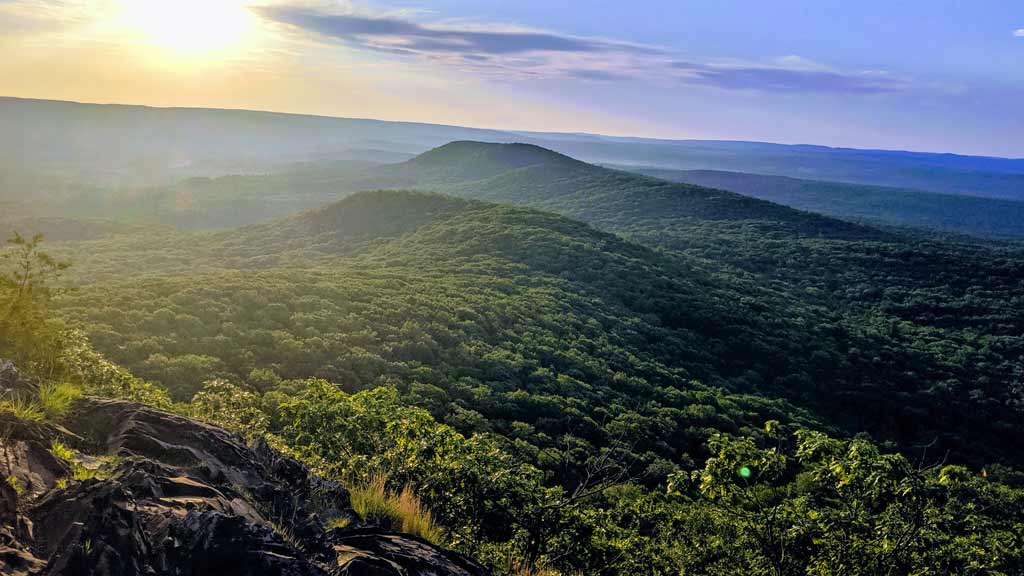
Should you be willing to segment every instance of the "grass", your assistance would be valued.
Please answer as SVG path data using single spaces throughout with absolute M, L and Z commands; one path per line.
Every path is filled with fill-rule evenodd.
M 82 390 L 77 386 L 67 383 L 49 383 L 42 386 L 39 391 L 39 404 L 40 408 L 47 418 L 51 420 L 56 420 L 63 416 L 70 408 L 72 404 L 82 396 Z
M 404 533 L 416 535 L 436 544 L 443 538 L 443 530 L 434 522 L 432 514 L 410 487 L 406 485 L 397 497 L 397 508 L 400 521 L 400 530 Z
M 338 516 L 327 520 L 324 524 L 325 530 L 343 529 L 347 527 L 351 524 L 352 519 L 347 516 Z
M 76 452 L 59 441 L 54 440 L 51 445 L 50 451 L 53 456 L 68 463 L 71 469 L 71 479 L 77 481 L 81 481 L 93 478 L 103 479 L 109 475 L 102 469 L 88 467 L 82 464 L 76 456 Z M 113 464 L 115 460 L 111 457 L 101 458 L 103 465 L 108 466 Z
M 18 419 L 35 422 L 39 422 L 45 420 L 45 415 L 38 402 L 29 397 L 19 394 L 10 394 L 7 398 L 0 399 L 0 410 L 9 413 Z
M 79 387 L 66 383 L 47 383 L 40 388 L 36 399 L 31 395 L 13 393 L 8 395 L 0 400 L 0 411 L 7 412 L 19 419 L 34 422 L 39 422 L 45 420 L 55 420 L 64 415 L 75 401 L 82 396 L 82 391 Z
M 397 510 L 386 489 L 387 478 L 379 475 L 373 477 L 365 484 L 361 486 L 350 487 L 350 496 L 352 507 L 359 516 L 368 522 L 381 523 L 389 523 L 397 514 Z
M 75 452 L 64 444 L 55 440 L 51 444 L 50 452 L 55 457 L 69 463 L 74 462 Z
M 13 488 L 16 494 L 20 496 L 24 492 L 24 488 L 19 481 L 14 475 L 10 475 L 4 480 L 7 484 Z
M 365 520 L 408 534 L 414 535 L 436 544 L 443 538 L 443 529 L 435 523 L 429 510 L 410 487 L 406 486 L 397 494 L 387 489 L 387 478 L 383 476 L 375 476 L 362 486 L 350 487 L 350 494 L 352 506 L 356 513 Z

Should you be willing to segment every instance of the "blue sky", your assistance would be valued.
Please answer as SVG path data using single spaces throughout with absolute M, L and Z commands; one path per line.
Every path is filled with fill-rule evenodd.
M 430 0 L 379 1 L 297 0 L 261 1 L 135 0 L 130 10 L 122 0 L 0 0 L 0 24 L 15 32 L 0 40 L 0 49 L 37 54 L 31 66 L 21 61 L 0 64 L 0 94 L 173 105 L 210 105 L 450 123 L 499 128 L 594 132 L 657 137 L 733 139 L 940 151 L 1024 157 L 1024 2 L 1017 0 L 861 0 L 584 1 Z M 25 74 L 71 52 L 87 63 L 81 69 Z M 198 21 L 205 25 L 206 43 L 187 39 Z M 104 60 L 129 48 L 116 70 Z M 90 82 L 90 74 L 105 81 L 103 89 Z

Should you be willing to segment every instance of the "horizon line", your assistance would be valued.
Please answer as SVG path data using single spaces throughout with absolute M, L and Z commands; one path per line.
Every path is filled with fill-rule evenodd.
M 84 106 L 114 106 L 130 108 L 143 108 L 157 110 L 190 110 L 240 112 L 300 117 L 427 126 L 463 129 L 502 133 L 512 136 L 521 135 L 571 136 L 643 141 L 654 143 L 724 143 L 757 144 L 790 147 L 810 147 L 841 151 L 849 151 L 950 156 L 1011 161 L 1024 161 L 1024 157 L 1002 156 L 990 154 L 968 154 L 956 152 L 894 148 L 859 147 L 855 146 L 791 142 L 718 138 L 707 138 L 661 137 L 578 131 L 549 131 L 500 128 L 411 120 L 404 120 L 351 116 L 339 116 L 326 114 L 251 108 L 204 106 L 170 106 L 117 102 L 99 102 L 4 95 L 0 94 L 0 100 L 14 100 L 70 104 Z

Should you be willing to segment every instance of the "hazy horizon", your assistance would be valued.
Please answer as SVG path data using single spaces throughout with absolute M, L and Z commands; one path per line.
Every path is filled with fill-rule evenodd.
M 993 0 L 965 5 L 917 0 L 894 6 L 880 1 L 838 6 L 795 0 L 762 5 L 741 1 L 709 6 L 649 0 L 594 10 L 581 2 L 550 4 L 447 1 L 363 2 L 223 0 L 219 2 L 152 0 L 1 0 L 0 5 L 0 53 L 0 94 L 14 97 L 169 107 L 219 108 L 441 124 L 501 130 L 563 132 L 679 140 L 730 140 L 870 149 L 941 152 L 1013 158 L 1023 158 L 1024 96 L 1024 9 L 1009 0 Z
M 526 130 L 513 127 L 443 123 L 409 119 L 330 115 L 283 110 L 248 108 L 228 108 L 205 106 L 157 106 L 139 103 L 112 101 L 95 102 L 76 100 L 66 100 L 46 98 L 33 98 L 0 94 L 0 99 L 36 101 L 92 106 L 103 106 L 152 109 L 161 110 L 205 110 L 235 112 L 251 112 L 255 113 L 302 117 L 311 117 L 338 120 L 351 120 L 402 124 L 429 125 L 506 133 L 510 134 L 569 135 L 628 140 L 664 142 L 726 142 L 804 147 L 815 147 L 839 150 L 849 150 L 923 154 L 936 154 L 998 159 L 1003 160 L 1024 160 L 1024 156 L 1002 156 L 987 154 L 964 154 L 938 150 L 867 147 L 823 144 L 814 142 L 796 141 L 790 142 L 782 141 L 706 138 L 676 138 L 627 133 L 620 134 L 603 132 Z

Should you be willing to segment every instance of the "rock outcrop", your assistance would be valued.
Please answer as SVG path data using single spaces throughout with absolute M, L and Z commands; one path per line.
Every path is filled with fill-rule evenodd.
M 0 412 L 0 472 L 13 478 L 0 484 L 0 574 L 108 575 L 167 574 L 186 576 L 240 574 L 294 576 L 337 574 L 475 576 L 487 574 L 480 564 L 413 537 L 363 527 L 351 508 L 348 493 L 341 484 L 318 477 L 297 461 L 279 453 L 262 441 L 249 444 L 223 429 L 133 403 L 93 398 L 80 399 L 61 425 L 26 422 Z M 78 451 L 71 465 L 50 452 L 55 440 Z M 326 520 L 350 517 L 352 529 L 324 529 Z

